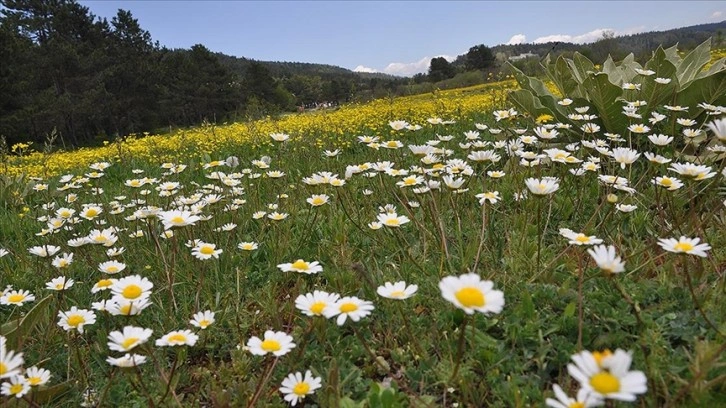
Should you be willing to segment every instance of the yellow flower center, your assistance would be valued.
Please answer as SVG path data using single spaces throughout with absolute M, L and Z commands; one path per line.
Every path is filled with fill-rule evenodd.
M 64 284 L 59 283 L 55 285 L 55 289 L 57 290 L 61 290 L 64 289 Z
M 660 184 L 664 186 L 668 187 L 672 186 L 673 182 L 672 179 L 665 177 L 661 180 Z
M 180 224 L 184 223 L 184 218 L 180 216 L 174 216 L 170 221 L 175 224 Z
M 568 405 L 568 408 L 585 408 L 585 404 L 582 402 L 577 402 L 577 401 Z
M 678 242 L 678 243 L 674 245 L 674 249 L 678 251 L 684 252 L 688 252 L 694 249 L 694 247 L 692 244 L 685 242 Z
M 185 335 L 181 333 L 176 333 L 168 337 L 167 342 L 172 343 L 185 343 L 187 339 Z
M 303 260 L 302 259 L 298 259 L 292 265 L 291 264 L 292 268 L 300 270 L 308 270 L 309 268 L 309 264 Z
M 23 391 L 23 387 L 24 388 L 22 384 L 18 383 L 19 384 L 14 384 L 10 386 L 10 390 L 9 390 L 11 395 L 17 394 Z
M 8 301 L 11 303 L 15 303 L 23 301 L 25 299 L 25 295 L 21 294 L 13 294 L 8 296 Z
M 106 267 L 106 272 L 109 273 L 115 273 L 119 271 L 119 268 L 117 266 L 113 265 Z
M 385 224 L 389 226 L 396 226 L 400 225 L 400 223 L 398 219 L 396 218 L 390 218 L 385 221 Z
M 209 326 L 212 323 L 208 320 L 204 319 L 198 322 L 198 323 L 201 328 L 205 328 Z
M 85 323 L 85 319 L 82 315 L 76 314 L 72 315 L 67 318 L 67 324 L 71 327 L 77 327 L 82 324 Z
M 456 298 L 463 306 L 468 308 L 473 306 L 480 307 L 485 306 L 485 297 L 481 290 L 477 288 L 469 287 L 461 289 L 454 294 Z
M 86 216 L 89 217 L 94 217 L 98 215 L 98 211 L 95 209 L 88 209 L 86 212 Z
M 119 310 L 122 315 L 131 315 L 132 309 L 132 305 L 129 303 L 119 307 Z
M 595 359 L 598 366 L 602 366 L 601 365 L 604 359 L 612 355 L 612 351 L 605 349 L 607 350 L 601 351 L 603 352 L 596 351 L 592 353 L 593 358 Z
M 310 386 L 305 382 L 300 382 L 295 385 L 293 389 L 293 393 L 299 396 L 303 396 L 307 394 L 310 390 Z
M 389 296 L 393 298 L 401 298 L 405 296 L 405 292 L 400 290 L 395 291 L 391 292 Z
M 128 299 L 135 299 L 139 297 L 143 292 L 142 288 L 137 285 L 133 284 L 132 284 L 124 288 L 122 292 L 122 296 Z
M 131 337 L 130 337 L 121 342 L 121 346 L 125 349 L 129 349 L 136 344 L 139 340 L 139 338 Z
M 244 250 L 251 250 L 253 249 L 253 245 L 248 243 L 245 244 L 243 244 L 242 247 Z
M 590 240 L 591 239 L 587 236 L 583 234 L 579 234 L 575 237 L 575 241 L 582 243 L 588 243 Z
M 310 310 L 313 314 L 317 315 L 321 315 L 323 311 L 327 304 L 323 301 L 319 301 L 314 303 L 310 306 Z
M 205 255 L 212 255 L 214 252 L 214 247 L 207 245 L 205 245 L 200 248 L 199 252 Z
M 7 373 L 8 372 L 8 368 L 7 367 L 4 363 L 0 362 L 0 375 L 3 375 Z
M 407 185 L 414 185 L 416 183 L 416 179 L 413 177 L 408 178 L 404 179 L 404 184 Z
M 319 197 L 314 197 L 312 201 L 312 205 L 316 206 L 321 205 L 325 203 L 325 201 L 323 198 Z
M 392 148 L 397 147 L 397 143 L 394 141 L 390 141 L 386 143 L 386 146 L 390 148 Z
M 96 286 L 100 288 L 103 287 L 108 287 L 112 285 L 112 281 L 108 279 L 104 279 L 97 282 Z
M 596 392 L 604 395 L 620 391 L 620 383 L 619 379 L 608 372 L 601 372 L 591 377 L 590 384 Z
M 273 339 L 267 339 L 262 342 L 261 347 L 264 351 L 269 352 L 275 352 L 280 350 L 281 348 L 281 344 L 277 341 Z
M 341 313 L 349 313 L 358 310 L 358 306 L 354 303 L 348 302 L 350 303 L 345 303 L 341 305 L 339 309 Z
M 42 381 L 43 380 L 39 377 L 28 377 L 27 380 L 29 384 L 29 385 L 34 386 L 39 385 Z

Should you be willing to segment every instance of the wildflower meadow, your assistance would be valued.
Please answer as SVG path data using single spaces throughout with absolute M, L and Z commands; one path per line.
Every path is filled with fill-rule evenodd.
M 298 114 L 243 123 L 207 124 L 166 135 L 128 135 L 97 148 L 57 152 L 52 135 L 45 147 L 26 144 L 3 147 L 0 168 L 0 402 L 3 406 L 166 407 L 530 407 L 713 407 L 726 405 L 726 309 L 721 302 L 726 290 L 726 105 L 725 58 L 713 59 L 707 43 L 687 54 L 659 47 L 645 66 L 630 59 L 596 65 L 581 55 L 545 62 L 546 78 L 530 78 L 513 68 L 511 79 L 493 84 L 344 106 L 336 111 Z

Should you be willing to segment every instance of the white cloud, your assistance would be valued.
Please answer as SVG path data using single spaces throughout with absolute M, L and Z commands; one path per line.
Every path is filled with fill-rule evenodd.
M 376 69 L 368 67 L 362 65 L 358 65 L 357 67 L 353 69 L 354 72 L 373 73 L 377 73 L 378 71 Z
M 712 13 L 710 17 L 712 19 L 718 19 L 722 18 L 723 14 L 723 12 L 721 11 L 716 11 Z
M 599 28 L 583 34 L 578 35 L 560 34 L 555 34 L 536 38 L 533 42 L 536 44 L 538 43 L 557 42 L 567 42 L 581 44 L 594 42 L 602 39 L 604 34 L 608 32 L 612 32 L 617 36 L 636 34 L 645 31 L 646 26 L 639 26 L 620 31 L 607 28 Z
M 507 41 L 506 45 L 512 45 L 521 44 L 526 42 L 526 36 L 523 34 L 517 34 L 513 36 L 512 36 L 508 42 Z
M 432 58 L 443 57 L 449 62 L 453 61 L 456 57 L 447 55 L 438 55 L 433 57 L 425 57 L 415 62 L 406 63 L 402 62 L 394 62 L 387 65 L 383 70 L 384 73 L 400 76 L 411 76 L 418 73 L 427 72 Z

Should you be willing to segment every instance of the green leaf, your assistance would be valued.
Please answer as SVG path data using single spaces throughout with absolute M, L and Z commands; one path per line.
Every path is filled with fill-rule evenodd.
M 705 64 L 706 65 L 710 60 L 710 51 L 711 39 L 709 38 L 689 53 L 676 67 L 676 74 L 681 90 L 686 88 L 690 82 L 694 80 Z
M 548 77 L 555 85 L 563 96 L 572 98 L 582 96 L 579 90 L 579 83 L 573 78 L 573 74 L 570 69 L 566 60 L 563 56 L 559 56 L 554 64 L 550 64 L 546 66 L 546 70 Z
M 343 397 L 339 402 L 341 408 L 362 408 L 365 406 L 365 402 L 357 402 L 348 397 Z
M 696 118 L 704 110 L 695 106 L 703 102 L 712 104 L 721 105 L 726 104 L 726 71 L 722 71 L 717 74 L 692 81 L 685 89 L 678 93 L 676 100 L 676 104 L 684 106 L 689 106 L 695 110 L 689 113 Z
M 555 116 L 554 112 L 544 106 L 536 96 L 529 90 L 522 89 L 508 93 L 508 100 L 516 106 L 519 110 L 527 113 L 534 118 L 538 117 L 539 115 L 546 114 L 553 116 Z
M 580 84 L 584 84 L 590 73 L 594 73 L 596 71 L 593 63 L 587 58 L 581 54 L 576 51 L 572 60 L 567 60 L 569 66 L 573 74 L 574 79 Z
M 674 66 L 676 66 L 680 64 L 682 60 L 679 54 L 678 55 L 678 50 L 677 48 L 678 44 L 677 43 L 674 45 L 664 50 L 667 60 L 671 62 Z
M 653 53 L 653 57 L 646 63 L 645 68 L 656 73 L 645 78 L 642 83 L 641 92 L 641 97 L 647 102 L 645 116 L 649 115 L 651 111 L 664 104 L 671 101 L 678 86 L 678 81 L 676 75 L 676 67 L 668 60 L 664 49 L 660 47 Z M 672 80 L 667 84 L 660 84 L 655 82 L 655 78 L 667 78 Z
M 58 384 L 54 385 L 50 387 L 41 387 L 37 389 L 32 393 L 33 399 L 36 403 L 43 405 L 44 404 L 51 404 L 55 400 L 69 392 L 73 389 L 73 381 L 68 381 Z
M 521 88 L 529 90 L 538 96 L 553 96 L 552 94 L 546 86 L 542 81 L 535 77 L 530 77 L 525 74 L 520 70 L 510 63 L 508 61 L 507 63 L 512 72 L 514 77 L 517 81 Z
M 625 117 L 622 113 L 622 108 L 619 100 L 623 92 L 621 88 L 611 83 L 606 73 L 599 73 L 597 74 L 591 74 L 585 81 L 583 85 L 588 89 L 588 95 L 591 103 L 597 110 L 600 118 L 608 132 L 619 133 L 623 131 L 627 122 Z
M 16 348 L 21 340 L 29 338 L 29 334 L 35 327 L 39 323 L 47 317 L 48 312 L 50 309 L 48 304 L 53 297 L 53 295 L 48 295 L 37 303 L 35 304 L 36 305 L 21 318 L 8 322 L 0 327 L 0 334 L 6 337 L 8 345 Z
M 578 305 L 574 302 L 570 302 L 565 308 L 563 312 L 563 316 L 567 318 L 570 318 L 574 316 L 577 306 Z

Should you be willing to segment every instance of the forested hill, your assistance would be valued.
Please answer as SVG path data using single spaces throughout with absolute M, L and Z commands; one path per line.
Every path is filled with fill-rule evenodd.
M 527 52 L 542 56 L 549 52 L 561 53 L 579 51 L 595 61 L 602 61 L 611 53 L 616 60 L 630 52 L 645 56 L 658 44 L 671 45 L 677 42 L 687 50 L 712 35 L 717 48 L 721 43 L 726 22 L 616 38 L 605 38 L 592 44 L 581 45 L 558 43 L 487 47 L 479 44 L 451 64 L 443 58 L 434 58 L 428 73 L 405 78 L 378 73 L 359 73 L 331 65 L 295 62 L 258 61 L 216 53 L 199 44 L 187 49 L 169 49 L 155 42 L 129 11 L 121 10 L 110 20 L 93 15 L 88 8 L 73 0 L 0 0 L 0 134 L 10 144 L 31 141 L 41 144 L 55 129 L 59 144 L 65 147 L 91 145 L 132 133 L 155 132 L 207 122 L 215 123 L 245 119 L 386 96 L 426 92 L 437 88 L 466 86 L 494 79 L 508 57 Z M 538 59 L 530 58 L 529 64 L 536 70 Z
M 639 57 L 648 57 L 652 51 L 660 45 L 666 48 L 679 43 L 679 49 L 692 49 L 710 37 L 714 37 L 714 43 L 723 43 L 726 39 L 726 20 L 717 23 L 703 24 L 661 31 L 654 31 L 616 37 L 608 35 L 592 44 L 576 44 L 564 42 L 552 42 L 536 44 L 527 43 L 512 45 L 498 45 L 491 48 L 493 53 L 503 53 L 507 56 L 514 56 L 527 53 L 531 53 L 543 56 L 551 52 L 575 51 L 589 53 L 600 52 L 598 48 L 607 48 L 607 51 L 614 51 L 618 54 L 626 55 L 632 53 Z M 607 45 L 607 47 L 597 47 L 600 45 Z M 597 60 L 599 55 L 592 57 Z M 612 56 L 617 60 L 616 55 Z

